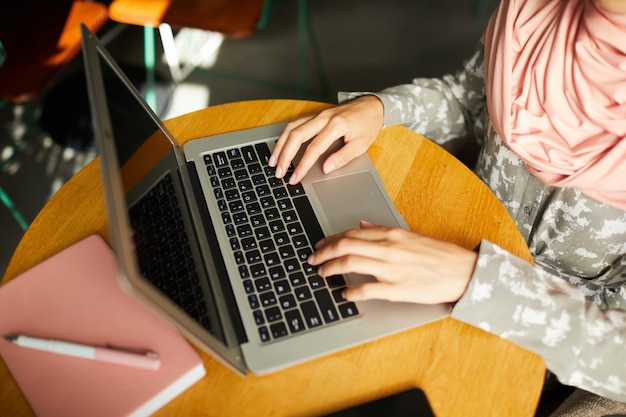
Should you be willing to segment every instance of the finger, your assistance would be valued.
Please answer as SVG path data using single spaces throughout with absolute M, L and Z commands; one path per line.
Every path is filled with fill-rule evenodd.
M 342 294 L 345 299 L 349 301 L 362 301 L 378 299 L 394 302 L 407 302 L 425 304 L 436 304 L 446 302 L 446 299 L 436 292 L 429 292 L 428 288 L 421 288 L 417 285 L 407 286 L 395 283 L 381 282 L 370 282 L 354 287 L 350 287 L 345 289 Z
M 296 166 L 289 182 L 293 185 L 302 179 L 314 164 L 318 161 L 322 154 L 326 152 L 335 141 L 339 140 L 343 135 L 345 133 L 334 124 L 324 124 L 324 126 L 307 145 L 297 166 Z M 328 158 L 324 163 L 325 166 L 328 162 Z
M 391 283 L 379 282 L 372 282 L 368 283 L 365 283 L 355 287 L 349 287 L 344 290 L 342 296 L 349 301 L 362 301 L 375 299 L 379 299 L 391 301 L 402 301 L 402 294 L 398 294 L 398 290 L 397 285 Z
M 376 258 L 376 253 L 382 251 L 378 240 L 372 240 L 348 237 L 345 233 L 340 236 L 333 236 L 325 238 L 316 245 L 316 249 L 308 258 L 308 263 L 315 266 L 323 264 L 331 260 L 351 255 L 356 255 L 366 257 L 371 256 Z
M 280 178 L 284 177 L 290 165 L 304 143 L 309 142 L 303 154 L 302 159 L 292 174 L 292 184 L 294 184 L 305 175 L 313 164 L 328 147 L 333 140 L 328 141 L 324 146 L 326 121 L 318 115 L 291 129 L 280 148 L 280 153 L 276 154 L 276 176 Z
M 317 251 L 325 247 L 338 244 L 343 239 L 365 240 L 379 242 L 385 240 L 396 241 L 405 240 L 411 232 L 406 231 L 403 229 L 386 226 L 373 225 L 373 224 L 361 219 L 360 224 L 361 228 L 357 229 L 352 229 L 333 235 L 328 236 L 320 240 L 314 245 Z M 412 234 L 419 236 L 418 234 L 414 233 Z
M 313 116 L 296 119 L 288 123 L 287 123 L 284 129 L 277 140 L 273 149 L 268 164 L 273 167 L 275 166 L 278 160 L 278 156 L 281 154 L 284 147 L 292 131 L 296 128 L 305 123 L 309 121 Z
M 325 174 L 330 173 L 346 165 L 354 159 L 366 152 L 367 148 L 364 143 L 356 141 L 352 142 L 344 142 L 344 144 L 340 149 L 328 156 L 328 158 L 324 161 L 322 169 Z
M 402 279 L 397 266 L 387 261 L 388 259 L 352 254 L 332 259 L 318 266 L 317 274 L 323 277 L 327 277 L 335 275 L 352 274 L 352 273 L 364 275 L 368 275 L 376 277 L 379 281 L 388 282 L 396 281 Z
M 276 168 L 275 174 L 277 178 L 282 178 L 286 174 L 293 159 L 303 144 L 315 136 L 316 132 L 306 133 L 312 130 L 306 126 L 314 117 L 305 117 L 288 123 L 278 139 L 270 157 L 269 165 Z

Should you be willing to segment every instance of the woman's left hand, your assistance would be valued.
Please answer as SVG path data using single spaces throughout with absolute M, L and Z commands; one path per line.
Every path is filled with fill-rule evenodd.
M 316 244 L 316 250 L 309 258 L 309 263 L 318 267 L 318 274 L 323 277 L 342 274 L 355 273 L 374 276 L 377 280 L 346 289 L 344 295 L 346 299 L 353 301 L 376 299 L 432 304 L 458 301 L 465 291 L 473 272 L 478 254 L 453 244 L 401 229 L 375 225 L 361 221 L 361 228 L 349 230 L 339 234 L 326 237 Z

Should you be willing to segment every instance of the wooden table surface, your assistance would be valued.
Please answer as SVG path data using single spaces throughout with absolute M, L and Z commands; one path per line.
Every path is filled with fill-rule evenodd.
M 208 375 L 159 411 L 156 415 L 231 416 L 314 416 L 413 387 L 420 387 L 425 391 L 437 416 L 533 416 L 541 390 L 545 368 L 540 357 L 506 341 L 453 319 L 448 318 L 265 376 L 239 377 L 202 352 Z M 530 261 L 528 250 L 514 223 L 496 198 L 476 176 L 456 159 L 433 143 L 400 126 L 385 128 L 368 151 L 383 179 L 388 192 L 412 230 L 473 248 L 483 239 L 487 239 Z M 60 189 L 39 214 L 21 240 L 6 271 L 3 283 L 89 234 L 97 233 L 110 241 L 97 159 L 80 171 Z M 260 100 L 215 106 L 166 121 L 166 125 L 181 143 L 194 138 L 288 120 L 326 108 L 328 104 L 295 100 Z M 29 416 L 32 412 L 4 363 L 0 360 L 0 416 Z

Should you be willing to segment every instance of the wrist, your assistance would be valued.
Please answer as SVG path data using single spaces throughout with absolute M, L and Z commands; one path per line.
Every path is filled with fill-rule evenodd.
M 368 107 L 368 114 L 373 118 L 380 122 L 380 128 L 384 127 L 383 126 L 384 120 L 384 105 L 381 99 L 373 94 L 370 94 L 359 97 L 357 100 L 362 104 Z
M 458 278 L 452 288 L 452 294 L 450 302 L 455 303 L 462 298 L 466 291 L 473 276 L 478 258 L 478 253 L 475 251 L 467 251 L 462 255 L 466 258 L 462 262 L 459 258 L 459 265 L 464 265 L 463 270 L 459 272 Z

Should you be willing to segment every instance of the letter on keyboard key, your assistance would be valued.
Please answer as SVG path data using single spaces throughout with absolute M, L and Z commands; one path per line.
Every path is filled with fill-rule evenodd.
M 247 163 L 252 163 L 258 160 L 252 146 L 244 146 L 242 149 L 242 155 L 244 159 Z
M 285 313 L 285 318 L 286 318 L 289 329 L 292 333 L 296 333 L 305 330 L 305 325 L 303 320 L 298 310 L 290 310 Z

